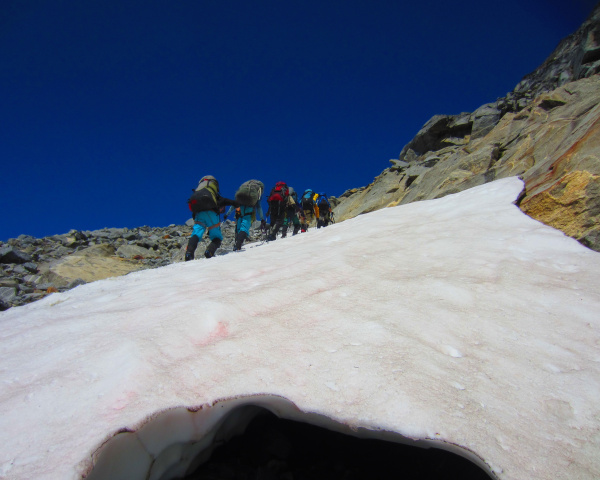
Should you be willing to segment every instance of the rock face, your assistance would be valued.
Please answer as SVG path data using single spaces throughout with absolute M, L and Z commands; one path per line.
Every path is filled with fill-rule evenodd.
M 562 41 L 544 64 L 523 79 L 506 97 L 482 106 L 472 113 L 433 116 L 402 150 L 398 159 L 389 160 L 393 164 L 366 187 L 349 190 L 340 196 L 334 209 L 338 221 L 382 208 L 422 200 L 438 198 L 507 176 L 521 176 L 527 184 L 520 202 L 522 210 L 534 218 L 561 230 L 592 249 L 600 251 L 600 78 L 600 4 L 574 34 Z
M 16 306 L 23 305 L 42 298 L 51 293 L 66 291 L 83 284 L 106 278 L 124 275 L 137 270 L 154 268 L 182 261 L 189 236 L 192 231 L 191 225 L 173 225 L 163 228 L 140 227 L 135 229 L 115 228 L 81 232 L 73 230 L 66 234 L 47 237 L 39 239 L 24 235 L 0 245 L 0 311 Z M 217 255 L 232 251 L 235 226 L 233 222 L 227 221 L 222 224 L 224 241 Z M 259 222 L 252 227 L 249 243 L 260 240 Z M 202 252 L 209 242 L 205 237 L 199 245 L 197 252 Z

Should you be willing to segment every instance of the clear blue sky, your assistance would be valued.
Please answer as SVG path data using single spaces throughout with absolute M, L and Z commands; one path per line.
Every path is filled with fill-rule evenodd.
M 462 2 L 379 0 L 176 0 L 1 0 L 0 5 L 0 156 L 2 163 L 0 241 L 23 234 L 41 236 L 107 227 L 164 226 L 189 219 L 186 200 L 202 175 L 211 174 L 219 179 L 223 196 L 232 197 L 238 185 L 249 178 L 260 178 L 269 188 L 280 179 L 300 191 L 310 187 L 334 195 L 372 182 L 432 115 L 471 111 L 504 95 L 546 59 L 561 39 L 576 30 L 593 8 L 595 0 L 466 0 Z

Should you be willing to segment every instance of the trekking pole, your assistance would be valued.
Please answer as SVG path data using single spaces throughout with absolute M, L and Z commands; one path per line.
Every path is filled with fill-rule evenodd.
M 268 232 L 268 228 L 266 224 L 267 223 L 261 223 L 262 240 L 262 241 L 264 244 L 267 240 Z

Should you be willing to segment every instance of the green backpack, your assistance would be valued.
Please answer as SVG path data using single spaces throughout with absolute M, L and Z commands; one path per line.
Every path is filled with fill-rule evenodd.
M 239 204 L 243 206 L 253 207 L 260 201 L 262 194 L 264 190 L 264 184 L 257 180 L 250 180 L 243 183 L 239 188 L 235 194 L 235 201 Z

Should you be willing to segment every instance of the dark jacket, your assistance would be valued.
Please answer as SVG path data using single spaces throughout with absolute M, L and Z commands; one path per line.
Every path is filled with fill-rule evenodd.
M 217 196 L 217 206 L 218 207 L 213 210 L 218 214 L 223 213 L 224 211 L 224 207 L 228 206 L 232 206 L 236 208 L 239 206 L 239 202 L 238 204 L 235 200 L 233 200 L 223 197 L 219 194 Z

